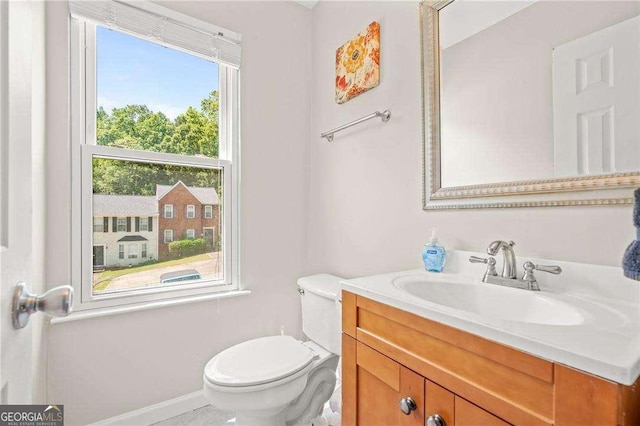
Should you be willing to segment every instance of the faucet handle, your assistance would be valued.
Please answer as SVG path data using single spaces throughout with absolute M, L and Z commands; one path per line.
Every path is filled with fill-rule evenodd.
M 491 257 L 486 258 L 482 258 L 475 256 L 470 256 L 468 260 L 472 263 L 482 263 L 487 264 L 487 269 L 483 278 L 483 282 L 486 282 L 486 276 L 498 276 L 495 268 L 496 262 L 495 258 Z
M 535 265 L 535 269 L 541 271 L 551 273 L 556 275 L 561 273 L 562 271 L 561 267 L 557 266 L 541 265 Z
M 495 259 L 492 257 L 487 258 L 483 258 L 475 256 L 470 256 L 469 259 L 470 263 L 482 263 L 487 264 L 491 261 L 489 260 L 493 260 L 494 265 L 495 263 Z
M 558 266 L 536 265 L 529 261 L 524 263 L 523 267 L 525 270 L 522 280 L 527 283 L 530 290 L 539 291 L 540 289 L 537 282 L 533 272 L 535 270 L 537 270 L 554 274 L 560 274 L 563 270 Z
M 526 261 L 523 266 L 525 270 L 525 275 L 526 272 L 533 273 L 533 270 L 537 270 L 554 274 L 560 274 L 562 271 L 561 267 L 557 266 L 545 265 L 534 265 L 531 261 Z

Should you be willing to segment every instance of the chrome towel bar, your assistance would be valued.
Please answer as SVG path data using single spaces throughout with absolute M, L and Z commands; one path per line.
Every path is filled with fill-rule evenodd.
M 358 119 L 346 124 L 333 129 L 329 131 L 325 132 L 320 135 L 321 138 L 326 138 L 328 142 L 332 142 L 334 138 L 334 133 L 338 132 L 376 117 L 380 117 L 383 122 L 388 122 L 392 114 L 388 109 L 382 112 L 377 111 L 368 115 Z

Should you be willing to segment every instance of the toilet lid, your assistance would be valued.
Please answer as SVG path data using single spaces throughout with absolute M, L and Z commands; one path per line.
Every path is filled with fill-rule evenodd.
M 226 349 L 215 356 L 208 362 L 205 368 L 205 376 L 212 383 L 223 386 L 249 386 L 262 384 L 278 380 L 298 372 L 312 362 L 314 358 L 314 351 L 291 336 L 271 336 L 247 341 Z

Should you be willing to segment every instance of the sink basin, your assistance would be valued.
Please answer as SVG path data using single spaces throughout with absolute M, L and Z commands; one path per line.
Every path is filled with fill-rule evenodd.
M 581 324 L 586 320 L 580 310 L 569 304 L 537 292 L 506 287 L 483 283 L 428 279 L 427 275 L 410 275 L 393 278 L 393 286 L 415 297 L 439 306 L 495 319 L 533 324 L 564 326 L 573 326 Z

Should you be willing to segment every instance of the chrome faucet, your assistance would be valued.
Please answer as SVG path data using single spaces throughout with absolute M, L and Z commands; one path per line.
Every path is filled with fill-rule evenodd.
M 503 269 L 502 276 L 503 278 L 516 279 L 517 277 L 516 257 L 513 248 L 515 244 L 513 241 L 505 242 L 506 241 L 497 240 L 490 244 L 487 249 L 487 254 L 495 257 L 500 249 L 502 249 L 503 259 Z
M 468 259 L 472 263 L 483 263 L 487 265 L 486 271 L 482 279 L 484 283 L 495 284 L 510 287 L 530 290 L 539 292 L 540 288 L 534 275 L 534 270 L 537 270 L 554 274 L 560 274 L 562 271 L 560 267 L 554 266 L 536 265 L 528 261 L 523 264 L 525 272 L 521 279 L 517 278 L 516 259 L 513 249 L 514 241 L 507 242 L 498 240 L 491 243 L 487 249 L 487 253 L 491 256 L 497 255 L 499 250 L 502 249 L 503 257 L 503 269 L 502 276 L 498 276 L 495 268 L 496 262 L 493 257 L 483 258 L 472 256 Z

